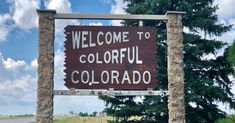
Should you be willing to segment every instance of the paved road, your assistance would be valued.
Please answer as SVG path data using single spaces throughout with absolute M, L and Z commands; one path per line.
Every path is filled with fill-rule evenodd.
M 0 123 L 35 123 L 35 118 L 20 118 L 18 119 L 0 119 Z

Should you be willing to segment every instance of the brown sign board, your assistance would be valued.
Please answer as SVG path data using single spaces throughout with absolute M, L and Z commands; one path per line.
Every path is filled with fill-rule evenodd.
M 65 84 L 68 88 L 81 89 L 104 89 L 125 90 L 145 90 L 149 88 L 155 89 L 157 85 L 157 76 L 156 67 L 157 69 L 156 58 L 157 45 L 156 42 L 156 33 L 155 28 L 151 27 L 131 27 L 109 26 L 74 26 L 70 25 L 65 28 L 66 39 L 65 44 Z

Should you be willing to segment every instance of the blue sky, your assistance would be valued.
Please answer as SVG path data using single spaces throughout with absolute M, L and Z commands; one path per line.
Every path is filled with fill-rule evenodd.
M 44 0 L 8 0 L 0 2 L 0 101 L 0 115 L 35 113 L 36 107 L 36 99 L 37 77 L 36 70 L 37 72 L 37 60 L 38 28 L 38 16 L 36 10 L 41 7 L 48 9 L 54 9 L 58 12 L 92 14 L 126 14 L 122 8 L 126 6 L 126 3 L 123 3 L 122 0 Z M 56 96 L 54 99 L 55 105 L 54 110 L 55 114 L 68 114 L 71 110 L 75 112 L 87 112 L 91 113 L 94 111 L 102 111 L 104 108 L 104 102 L 95 97 L 84 97 L 72 96 L 68 97 L 64 96 Z M 64 38 L 63 29 L 67 24 L 79 24 L 77 20 L 56 20 L 55 41 L 55 89 L 67 89 L 64 85 L 63 60 L 64 62 L 63 47 Z M 235 24 L 235 0 L 216 0 L 215 3 L 221 8 L 217 13 L 219 17 L 218 23 L 231 24 Z M 82 25 L 120 25 L 120 21 L 85 20 Z M 235 27 L 231 31 L 226 33 L 219 37 L 213 37 L 219 40 L 230 43 L 235 39 Z M 187 28 L 183 31 L 187 32 Z

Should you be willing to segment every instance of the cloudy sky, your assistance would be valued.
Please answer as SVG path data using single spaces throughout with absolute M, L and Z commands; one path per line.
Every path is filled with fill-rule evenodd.
M 36 10 L 40 8 L 55 9 L 57 12 L 91 14 L 125 14 L 122 8 L 127 5 L 120 0 L 48 0 L 44 1 L 36 0 L 6 0 L 0 2 L 0 115 L 18 114 L 35 113 L 36 107 L 36 99 L 37 77 L 36 71 L 37 69 L 37 60 L 38 28 L 38 16 Z M 84 112 L 102 111 L 104 107 L 104 102 L 95 97 L 88 97 L 56 96 L 54 99 L 55 104 L 54 110 L 55 114 L 68 114 L 69 111 Z M 69 24 L 79 24 L 80 20 L 56 20 L 55 57 L 55 89 L 65 89 L 63 78 L 64 78 L 63 67 L 64 56 L 63 53 L 64 48 L 62 43 L 65 41 L 63 32 L 64 32 L 63 28 Z M 216 0 L 215 3 L 219 5 L 219 9 L 217 13 L 219 16 L 219 23 L 230 24 L 235 24 L 235 0 Z M 92 21 L 87 20 L 82 22 L 85 25 L 120 25 L 120 21 L 105 21 L 100 20 Z M 220 37 L 215 37 L 218 39 L 230 43 L 235 39 L 235 27 L 231 31 L 224 34 Z

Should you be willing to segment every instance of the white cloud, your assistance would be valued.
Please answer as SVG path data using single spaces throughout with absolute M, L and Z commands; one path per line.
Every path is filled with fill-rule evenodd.
M 6 81 L 1 84 L 0 93 L 1 91 L 1 96 L 2 96 L 7 100 L 5 101 L 18 102 L 18 101 L 25 102 L 34 102 L 36 98 L 36 92 L 35 94 L 36 84 L 36 78 L 31 75 L 27 74 L 25 75 L 20 77 L 12 80 L 8 79 L 6 79 Z
M 235 6 L 235 1 L 233 0 L 215 0 L 214 3 L 217 4 L 218 4 L 219 10 L 217 10 L 217 13 L 220 18 L 234 18 L 235 16 L 235 12 L 234 14 L 235 9 L 234 4 Z
M 7 13 L 8 14 L 0 14 L 0 42 L 2 42 L 6 40 L 9 32 L 10 30 L 8 26 L 6 25 L 7 21 L 9 21 L 11 19 L 11 15 Z
M 216 39 L 219 40 L 229 43 L 232 43 L 235 39 L 235 28 L 230 31 L 223 34 L 219 37 Z
M 6 59 L 8 60 L 3 60 L 3 65 L 4 65 L 6 69 L 11 70 L 12 70 L 25 67 L 27 64 L 25 61 L 14 61 L 13 59 L 9 58 Z
M 66 85 L 65 87 L 64 85 L 65 81 L 64 83 L 65 74 L 63 70 L 65 69 L 64 64 L 65 55 L 64 55 L 63 51 L 59 50 L 58 49 L 55 53 L 55 59 L 54 57 L 55 62 L 54 60 L 55 64 L 54 73 L 54 77 L 55 85 L 54 83 L 55 87 L 54 88 L 58 90 L 63 89 L 67 89 Z
M 101 2 L 107 4 L 109 4 L 113 1 L 111 0 L 98 0 Z
M 222 110 L 223 111 L 224 111 L 229 114 L 234 114 L 235 112 L 235 110 L 231 109 L 229 105 L 230 104 L 219 102 L 215 104 L 219 105 L 218 106 L 218 108 Z
M 36 10 L 37 9 L 38 9 L 40 4 L 40 0 L 8 0 L 9 10 L 9 12 L 8 13 L 0 14 L 0 42 L 6 41 L 8 36 L 9 32 L 16 27 L 20 28 L 25 30 L 33 28 L 38 27 L 38 16 Z
M 12 0 L 14 1 L 10 1 L 10 13 L 12 14 L 12 18 L 16 26 L 20 28 L 21 29 L 29 29 L 33 28 L 38 27 L 38 15 L 36 11 L 36 9 L 38 9 L 40 5 L 40 0 Z
M 122 0 L 115 0 L 115 3 L 117 4 L 113 5 L 112 5 L 111 9 L 111 13 L 114 14 L 126 14 L 125 10 L 123 9 L 126 8 L 127 4 L 127 3 Z
M 7 27 L 3 26 L 0 25 L 0 42 L 1 42 L 5 41 L 8 35 L 9 31 L 9 29 Z
M 126 14 L 126 12 L 124 10 L 125 7 L 126 9 L 127 3 L 122 0 L 115 0 L 115 4 L 113 6 L 112 4 L 111 10 L 111 14 Z M 112 20 L 111 23 L 111 25 L 118 26 L 120 26 L 122 21 L 123 20 Z
M 218 14 L 218 19 L 219 23 L 225 24 L 226 25 L 235 24 L 235 15 L 234 10 L 235 12 L 234 4 L 235 6 L 235 1 L 233 0 L 215 0 L 214 3 L 216 5 L 218 4 L 219 9 L 216 12 L 217 16 Z M 216 39 L 221 40 L 228 43 L 232 43 L 235 38 L 235 27 L 233 27 L 231 31 L 225 33 L 221 36 Z
M 7 20 L 11 19 L 11 15 L 7 13 L 8 14 L 4 14 L 0 15 L 0 23 L 6 23 Z
M 72 12 L 71 3 L 67 0 L 47 0 L 46 2 L 45 0 L 45 5 L 46 9 L 49 9 L 56 10 L 57 13 L 70 13 Z M 71 23 L 71 20 L 56 20 L 55 29 L 56 27 L 56 33 L 58 33 L 58 31 L 64 30 L 63 29 L 67 24 Z
M 17 114 L 27 113 L 32 112 L 30 113 L 35 113 L 36 102 L 37 82 L 37 59 L 32 60 L 30 63 L 23 61 L 15 60 L 11 58 L 4 59 L 4 58 L 0 51 L 0 97 L 1 103 L 0 101 L 0 106 L 4 105 L 4 107 L 10 107 L 14 106 L 18 109 L 22 109 L 22 107 L 28 109 L 30 106 L 31 110 L 24 111 L 26 110 L 17 111 Z M 55 104 L 55 114 L 68 114 L 69 111 L 82 112 L 87 112 L 91 113 L 94 111 L 101 111 L 105 108 L 103 100 L 99 100 L 97 96 L 84 96 L 80 97 L 68 96 L 55 96 L 54 102 Z M 57 90 L 62 89 L 67 91 L 67 87 L 64 84 L 64 71 L 63 73 L 64 67 L 64 61 L 65 57 L 63 51 L 57 50 L 55 53 L 55 59 L 54 57 L 55 63 L 54 82 L 54 89 Z M 6 110 L 0 110 L 0 114 L 16 114 L 14 110 L 4 108 Z M 94 102 L 92 103 L 86 103 L 88 102 Z M 78 106 L 81 108 L 76 108 Z
M 0 97 L 1 103 L 5 103 L 9 105 L 14 104 L 21 103 L 19 104 L 30 103 L 35 103 L 36 97 L 36 92 L 37 82 L 36 84 L 37 79 L 36 72 L 36 68 L 34 68 L 29 64 L 24 61 L 20 61 L 14 60 L 10 58 L 7 58 L 7 60 L 4 59 L 1 53 L 0 54 Z
M 204 55 L 200 58 L 203 60 L 211 60 L 211 59 L 215 60 L 217 56 L 218 55 L 210 53 L 208 54 L 202 54 Z
M 235 25 L 235 17 L 228 20 L 229 25 L 230 24 L 231 24 Z
M 35 59 L 31 61 L 30 66 L 33 68 L 37 69 L 38 65 L 37 59 Z
M 26 30 L 39 27 L 38 26 L 38 15 L 36 11 L 36 9 L 38 9 L 40 5 L 40 0 L 10 0 L 8 1 L 10 13 L 0 14 L 0 42 L 5 41 L 10 31 L 11 30 L 17 27 L 21 29 Z M 71 3 L 67 0 L 45 0 L 44 5 L 47 9 L 53 9 L 60 13 L 63 12 L 70 13 L 72 12 Z M 63 41 L 57 41 L 58 38 L 60 38 L 64 37 L 63 33 L 64 31 L 64 27 L 69 24 L 76 24 L 79 22 L 72 20 L 56 20 L 55 31 L 56 33 L 56 43 Z M 12 22 L 10 24 L 6 24 L 7 20 Z
M 63 42 L 65 41 L 64 28 L 68 25 L 78 24 L 77 20 L 55 20 L 55 43 L 60 47 L 62 47 L 64 43 Z M 48 0 L 44 2 L 46 9 L 51 9 L 56 10 L 57 13 L 72 13 L 72 10 L 70 1 L 66 0 Z
M 38 67 L 37 59 L 32 60 L 30 63 L 20 60 L 15 60 L 11 58 L 4 59 L 1 53 L 0 54 L 0 101 L 3 97 L 3 101 L 12 102 L 12 103 L 23 102 L 23 103 L 31 101 L 31 102 L 35 102 L 36 101 L 36 97 L 37 77 L 37 65 Z M 54 77 L 55 85 L 55 89 L 67 89 L 64 85 L 64 71 L 63 73 L 64 67 L 64 59 L 65 57 L 63 52 L 59 50 L 55 52 L 55 59 L 54 57 L 55 63 L 55 68 Z
M 104 25 L 100 22 L 96 22 L 98 23 L 89 23 L 89 26 L 100 26 Z
M 67 0 L 46 0 L 45 2 L 45 6 L 47 9 L 51 9 L 55 10 L 59 13 L 68 13 L 72 11 L 71 7 L 71 3 Z
M 69 114 L 69 111 L 74 111 L 76 113 L 82 112 L 86 112 L 90 114 L 95 111 L 100 112 L 104 110 L 105 106 L 105 105 L 104 101 L 100 100 L 99 100 L 97 96 L 79 96 L 81 97 L 75 96 L 55 96 L 54 110 L 55 114 Z M 62 107 L 64 108 L 61 108 Z

